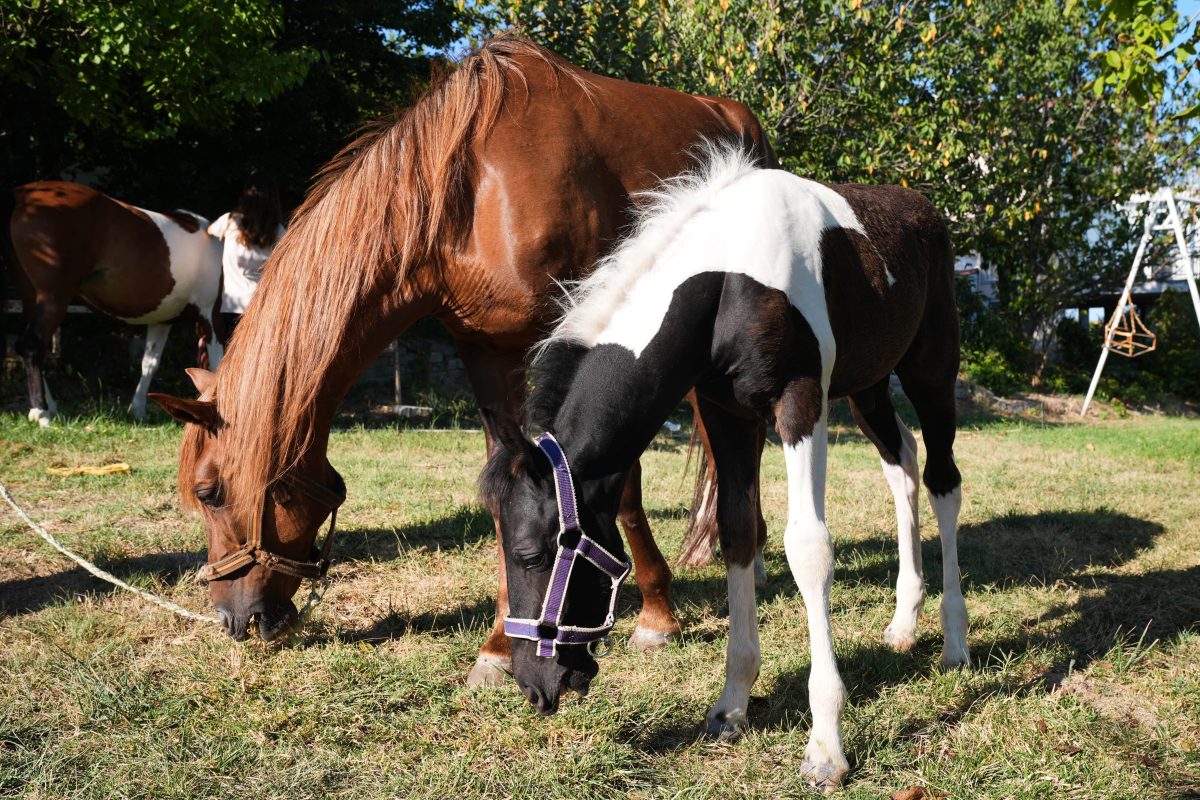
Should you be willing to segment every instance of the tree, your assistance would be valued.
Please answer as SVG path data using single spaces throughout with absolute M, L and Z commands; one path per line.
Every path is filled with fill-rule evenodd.
M 84 133 L 117 134 L 132 144 L 170 137 L 184 125 L 227 126 L 237 105 L 263 102 L 299 82 L 318 55 L 313 49 L 277 50 L 273 45 L 282 20 L 277 5 L 259 0 L 226 0 L 165 4 L 151 0 L 116 3 L 81 0 L 4 0 L 0 8 L 0 148 L 7 156 L 3 172 L 17 181 L 59 172 L 78 156 L 79 136 Z
M 911 3 L 882 0 L 625 0 L 604 4 L 504 0 L 487 6 L 570 59 L 599 71 L 700 93 L 730 96 L 745 102 L 763 121 L 785 165 L 801 174 L 831 182 L 897 183 L 922 190 L 947 214 L 959 252 L 980 251 L 1000 269 L 1002 307 L 1024 331 L 1046 330 L 1057 309 L 1121 270 L 1126 237 L 1105 234 L 1124 223 L 1110 210 L 1114 201 L 1165 181 L 1168 157 L 1182 146 L 1181 127 L 1168 121 L 1174 110 L 1164 105 L 1147 110 L 1128 96 L 1096 97 L 1090 88 L 1098 74 L 1094 54 L 1105 36 L 1093 11 L 1058 0 L 917 0 Z
M 1099 63 L 1099 72 L 1093 84 L 1093 90 L 1098 96 L 1107 91 L 1130 94 L 1137 103 L 1147 107 L 1157 105 L 1169 90 L 1176 95 L 1176 103 L 1181 107 L 1176 117 L 1181 120 L 1200 116 L 1200 106 L 1194 74 L 1197 49 L 1200 45 L 1200 15 L 1186 20 L 1179 14 L 1174 0 L 1082 0 L 1084 7 L 1095 15 L 1096 26 L 1103 39 L 1094 56 Z

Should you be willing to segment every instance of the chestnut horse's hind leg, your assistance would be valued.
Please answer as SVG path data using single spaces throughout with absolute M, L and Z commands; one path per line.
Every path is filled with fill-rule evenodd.
M 884 642 L 896 652 L 908 651 L 915 643 L 917 623 L 925 600 L 925 587 L 922 570 L 921 545 L 918 515 L 919 473 L 915 438 L 896 415 L 890 397 L 888 377 L 875 386 L 850 398 L 852 413 L 861 430 L 877 446 L 883 471 L 893 494 L 896 510 L 898 534 L 899 568 L 896 585 L 896 606 L 894 616 L 884 632 Z
M 147 395 L 150 384 L 159 366 L 171 324 L 148 324 L 144 352 L 141 364 L 141 376 L 131 403 L 130 410 L 136 420 L 145 420 Z

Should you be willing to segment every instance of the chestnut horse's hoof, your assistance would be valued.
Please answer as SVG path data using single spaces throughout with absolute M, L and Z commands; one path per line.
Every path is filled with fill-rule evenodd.
M 512 674 L 511 659 L 497 656 L 481 654 L 466 678 L 466 685 L 472 687 L 492 687 L 504 685 Z
M 50 427 L 53 416 L 53 412 L 48 409 L 31 408 L 28 413 L 28 418 L 30 422 L 36 422 L 42 428 Z
M 638 625 L 628 643 L 628 647 L 635 652 L 644 653 L 652 652 L 663 648 L 680 635 L 680 627 L 665 631 L 656 631 Z

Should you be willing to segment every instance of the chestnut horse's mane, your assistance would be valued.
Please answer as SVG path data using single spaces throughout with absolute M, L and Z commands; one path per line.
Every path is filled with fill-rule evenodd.
M 555 78 L 566 75 L 588 93 L 583 75 L 553 53 L 514 35 L 495 37 L 440 79 L 409 108 L 392 118 L 368 126 L 318 173 L 314 184 L 268 262 L 258 291 L 236 331 L 211 393 L 222 418 L 222 476 L 239 517 L 256 512 L 268 484 L 301 458 L 314 438 L 316 401 L 330 366 L 342 350 L 346 334 L 372 296 L 398 291 L 411 268 L 422 263 L 438 268 L 443 253 L 468 234 L 471 222 L 473 164 L 471 142 L 491 129 L 507 98 L 509 75 L 529 85 L 517 57 L 535 58 L 549 66 Z M 192 484 L 205 432 L 193 424 L 185 434 L 181 452 L 179 489 L 185 506 L 196 507 Z

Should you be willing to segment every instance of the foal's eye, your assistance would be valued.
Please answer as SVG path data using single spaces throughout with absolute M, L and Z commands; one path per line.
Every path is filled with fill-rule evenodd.
M 221 505 L 221 489 L 220 484 L 213 484 L 195 487 L 194 494 L 197 499 L 206 506 L 215 507 Z
M 516 554 L 517 558 L 527 570 L 533 570 L 545 568 L 548 564 L 548 553 L 544 550 L 540 550 L 535 553 Z

